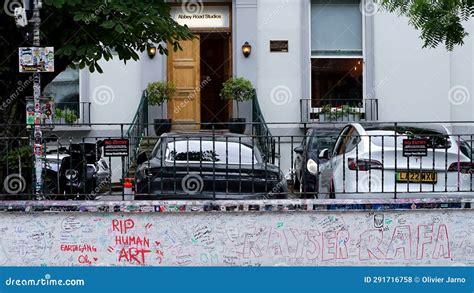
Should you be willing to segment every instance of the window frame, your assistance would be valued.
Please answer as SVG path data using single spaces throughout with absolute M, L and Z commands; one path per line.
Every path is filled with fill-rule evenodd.
M 309 106 L 307 109 L 309 115 L 312 109 L 316 110 L 317 113 L 321 112 L 321 107 L 317 107 L 313 108 L 311 106 L 313 87 L 312 63 L 313 59 L 351 59 L 362 58 L 362 101 L 359 113 L 365 113 L 365 100 L 367 89 L 367 79 L 366 60 L 367 56 L 366 47 L 366 39 L 367 35 L 366 28 L 366 16 L 362 13 L 361 23 L 362 29 L 362 50 L 361 54 L 342 55 L 334 54 L 313 54 L 312 45 L 312 25 L 311 21 L 312 15 L 312 4 L 309 0 L 309 24 L 308 22 L 309 30 L 309 55 L 310 59 L 309 61 L 310 65 L 308 71 L 309 69 Z M 366 1 L 371 1 L 369 0 L 360 0 L 360 5 L 365 5 Z
M 85 92 L 84 87 L 88 86 L 87 85 L 87 81 L 84 80 L 83 72 L 84 71 L 79 68 L 75 68 L 78 72 L 78 97 L 79 95 L 78 102 L 78 117 L 77 121 L 82 124 L 85 120 L 86 118 L 85 114 L 86 109 L 85 108 L 85 104 L 89 102 L 84 99 L 84 97 L 83 93 Z M 56 97 L 52 97 L 54 101 L 54 108 L 57 109 L 57 105 L 58 101 L 57 102 Z M 61 74 L 63 72 L 69 68 L 73 69 L 69 65 L 68 67 L 59 73 L 55 78 Z M 50 85 L 54 80 L 53 78 L 46 86 Z M 86 107 L 88 107 L 90 112 L 90 105 Z

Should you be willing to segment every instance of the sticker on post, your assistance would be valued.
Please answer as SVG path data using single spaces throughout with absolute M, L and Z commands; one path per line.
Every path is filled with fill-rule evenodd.
M 24 73 L 47 72 L 54 72 L 54 47 L 19 47 L 19 72 Z

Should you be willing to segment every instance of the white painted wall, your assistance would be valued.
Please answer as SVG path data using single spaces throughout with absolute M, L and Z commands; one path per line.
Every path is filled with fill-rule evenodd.
M 379 99 L 379 118 L 383 121 L 449 120 L 449 102 L 447 95 L 450 88 L 450 74 L 449 53 L 442 47 L 435 49 L 422 49 L 422 42 L 419 38 L 420 33 L 408 25 L 408 19 L 384 12 L 380 12 L 374 16 L 374 30 L 375 82 L 376 91 L 375 97 Z
M 303 15 L 301 1 L 297 0 L 263 0 L 258 2 L 258 46 L 257 50 L 258 58 L 258 79 L 257 83 L 259 102 L 264 115 L 267 122 L 300 122 L 299 116 L 300 110 L 299 101 L 302 94 L 302 83 L 303 67 L 302 58 L 303 54 L 302 47 L 302 23 L 301 19 Z M 289 53 L 270 53 L 270 40 L 288 40 L 289 44 Z
M 0 218 L 0 266 L 79 266 L 83 265 L 104 266 L 124 266 L 159 265 L 174 266 L 270 266 L 281 265 L 302 266 L 306 265 L 343 266 L 441 265 L 474 265 L 474 219 L 472 210 L 424 210 L 375 212 L 371 211 L 317 212 L 251 212 L 155 213 L 151 212 L 118 214 L 105 213 L 1 213 Z M 131 238 L 135 239 L 132 245 L 123 244 Z
M 89 87 L 87 95 L 91 103 L 91 123 L 130 123 L 134 116 L 141 97 L 142 84 L 141 63 L 148 62 L 142 55 L 142 61 L 136 62 L 128 61 L 126 65 L 115 55 L 113 60 L 107 62 L 104 60 L 99 63 L 105 73 L 102 74 L 96 73 L 89 73 Z M 96 125 L 93 130 L 115 130 L 120 129 L 120 126 L 103 125 L 101 126 Z
M 452 120 L 470 121 L 474 120 L 474 43 L 473 39 L 474 31 L 474 20 L 471 20 L 463 25 L 469 34 L 465 41 L 464 45 L 455 49 L 450 55 L 450 61 L 451 89 L 448 95 L 451 100 L 451 116 Z

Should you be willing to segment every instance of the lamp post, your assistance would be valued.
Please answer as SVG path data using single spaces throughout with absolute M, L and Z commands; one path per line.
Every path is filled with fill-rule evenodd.
M 33 141 L 33 149 L 35 160 L 35 172 L 34 176 L 35 180 L 35 188 L 34 188 L 36 199 L 42 199 L 43 180 L 42 175 L 43 166 L 42 153 L 43 155 L 42 144 L 41 117 L 42 117 L 40 100 L 41 94 L 41 81 L 39 72 L 33 72 L 33 87 L 34 109 L 35 117 L 34 122 Z M 33 25 L 33 47 L 40 47 L 40 23 L 41 25 L 40 10 L 42 5 L 41 0 L 34 0 L 33 15 L 32 19 Z

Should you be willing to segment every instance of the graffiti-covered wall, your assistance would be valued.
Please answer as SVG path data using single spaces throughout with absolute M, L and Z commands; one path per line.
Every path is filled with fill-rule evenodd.
M 75 266 L 80 265 L 175 266 L 240 265 L 244 266 L 277 265 L 422 265 L 474 265 L 474 215 L 472 209 L 448 209 L 450 210 L 331 211 L 213 212 L 189 212 L 177 213 L 155 212 L 131 213 L 81 213 L 77 212 L 61 213 L 30 213 L 6 212 L 0 213 L 0 265 L 36 265 Z

